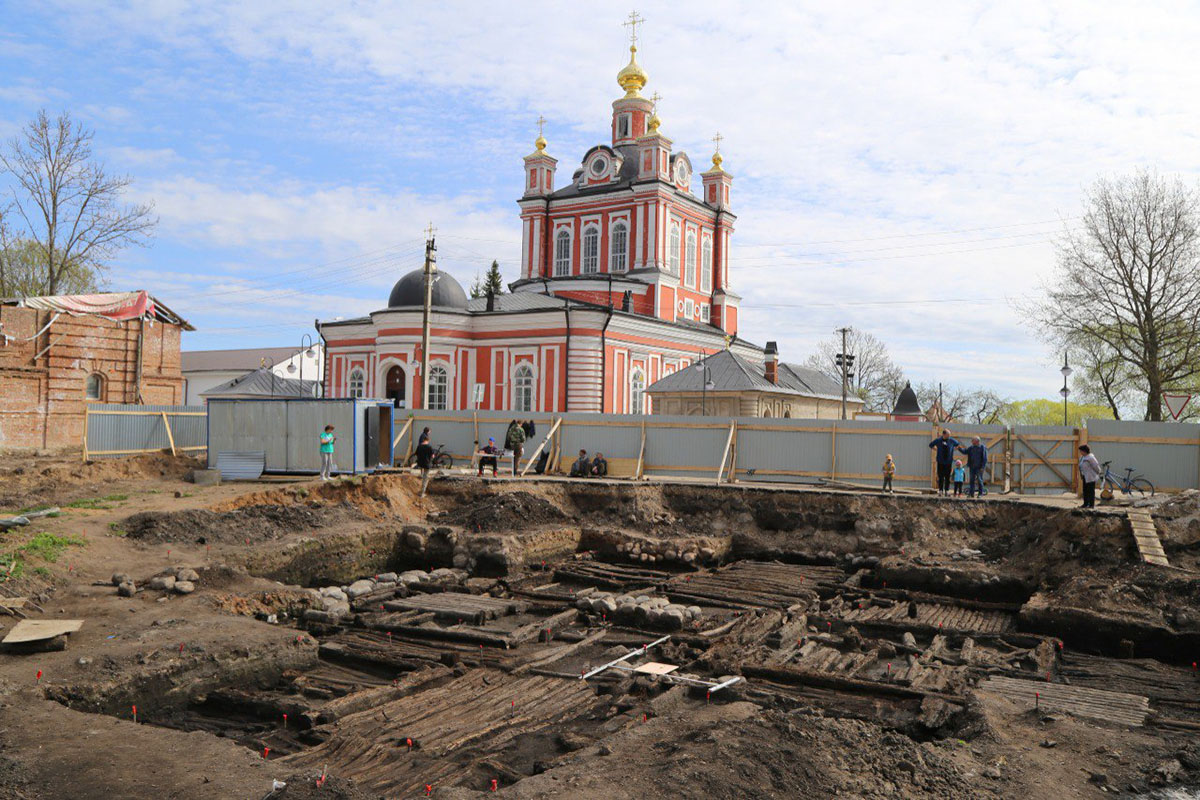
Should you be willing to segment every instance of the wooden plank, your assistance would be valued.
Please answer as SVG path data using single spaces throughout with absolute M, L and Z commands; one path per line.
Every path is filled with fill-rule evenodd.
M 723 451 L 722 458 L 717 468 L 716 481 L 718 485 L 721 483 L 724 471 L 729 455 L 736 429 L 736 420 L 732 420 L 730 424 L 727 439 Z
M 1126 514 L 1134 539 L 1140 555 L 1145 562 L 1160 566 L 1170 566 L 1159 537 L 1156 526 L 1150 513 L 1144 509 L 1128 508 Z
M 535 451 L 529 458 L 527 463 L 520 473 L 523 478 L 531 467 L 535 464 L 538 457 L 545 446 L 551 439 L 560 426 L 562 419 L 561 417 L 555 420 L 546 436 Z
M 174 438 L 166 412 L 162 412 L 161 418 L 167 434 L 170 446 L 172 457 L 177 455 Z
M 75 632 L 81 629 L 84 620 L 21 620 L 3 640 L 2 644 L 17 644 L 52 639 L 58 636 Z
M 414 417 L 409 417 L 405 422 L 400 431 L 395 437 L 392 444 L 393 452 L 394 454 L 396 446 L 410 429 L 413 422 Z
M 646 422 L 643 418 L 641 428 L 641 438 L 635 471 L 633 478 L 640 481 L 644 476 L 644 459 L 646 439 Z
M 980 689 L 1032 706 L 1036 703 L 1046 710 L 1057 710 L 1082 716 L 1136 726 L 1144 725 L 1149 712 L 1149 699 L 1144 696 L 1112 691 L 998 676 L 993 676 L 980 684 Z

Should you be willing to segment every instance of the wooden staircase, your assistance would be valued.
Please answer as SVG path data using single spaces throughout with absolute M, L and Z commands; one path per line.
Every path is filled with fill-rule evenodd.
M 1146 509 L 1136 508 L 1128 508 L 1127 514 L 1132 532 L 1139 551 L 1143 559 L 1147 563 L 1162 566 L 1169 566 L 1169 564 L 1159 538 L 1155 524 L 1151 515 Z

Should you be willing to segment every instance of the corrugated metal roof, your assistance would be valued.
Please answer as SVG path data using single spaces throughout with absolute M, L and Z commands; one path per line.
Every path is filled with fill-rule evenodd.
M 317 381 L 302 380 L 278 377 L 267 368 L 261 367 L 202 393 L 201 397 L 207 398 L 228 397 L 286 397 L 309 398 L 316 396 Z
M 289 359 L 302 351 L 302 348 L 290 347 L 275 347 L 273 348 L 257 348 L 218 350 L 186 351 L 181 353 L 182 372 L 240 370 L 253 370 L 262 366 L 264 360 L 269 367 Z
M 780 363 L 778 373 L 780 383 L 787 385 L 806 395 L 826 397 L 836 397 L 840 399 L 842 384 L 817 370 L 811 368 L 788 363 Z
M 564 306 L 564 299 L 533 292 L 519 292 L 496 295 L 495 299 L 494 312 L 514 312 L 544 310 L 561 310 Z M 468 301 L 467 308 L 468 312 L 485 312 L 487 302 L 486 298 L 474 298 Z
M 698 392 L 702 390 L 703 371 L 695 368 L 698 364 L 706 364 L 711 385 L 707 391 L 762 391 L 780 394 L 792 394 L 811 397 L 840 398 L 840 385 L 818 371 L 792 364 L 780 363 L 778 371 L 778 383 L 772 383 L 766 378 L 764 366 L 724 350 L 664 377 L 650 386 L 648 392 Z

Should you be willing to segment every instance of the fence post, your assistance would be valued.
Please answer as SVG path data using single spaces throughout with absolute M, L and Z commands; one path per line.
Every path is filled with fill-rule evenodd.
M 173 435 L 166 412 L 161 412 L 161 416 L 168 438 L 172 455 L 173 457 L 177 455 Z
M 83 429 L 82 454 L 82 459 L 86 464 L 89 455 L 88 444 L 88 432 L 90 420 L 90 407 L 85 400 L 85 409 Z
M 736 428 L 736 420 L 731 420 L 731 424 L 723 452 L 721 461 L 718 467 L 716 478 L 716 483 L 719 485 L 722 481 L 722 477 L 730 454 L 730 450 L 734 439 Z
M 837 472 L 836 466 L 837 458 L 837 450 L 836 446 L 837 440 L 837 420 L 833 420 L 831 430 L 831 465 L 830 480 L 836 480 Z
M 735 426 L 729 474 L 729 482 L 732 483 L 736 482 L 736 469 L 738 450 L 738 437 L 740 430 L 740 426 L 734 421 Z
M 1022 453 L 1018 459 L 1018 481 L 1019 493 L 1023 495 L 1024 493 L 1024 479 L 1025 475 L 1024 464 L 1024 454 Z
M 634 480 L 641 480 L 644 475 L 644 461 L 646 438 L 646 422 L 644 417 L 641 424 L 641 435 L 638 458 L 634 475 Z

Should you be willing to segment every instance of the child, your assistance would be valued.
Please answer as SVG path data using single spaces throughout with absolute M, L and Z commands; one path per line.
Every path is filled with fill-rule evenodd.
M 895 473 L 895 464 L 891 454 L 887 454 L 882 466 L 883 478 L 883 492 L 894 493 L 892 486 L 893 477 Z
M 953 471 L 954 496 L 959 497 L 962 495 L 962 490 L 966 475 L 961 460 L 955 460 Z

